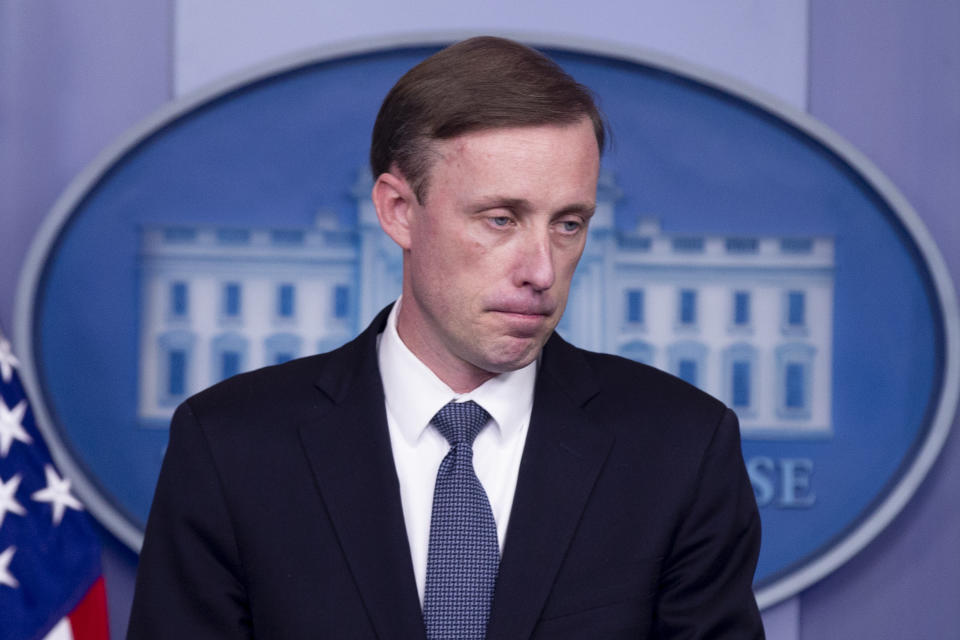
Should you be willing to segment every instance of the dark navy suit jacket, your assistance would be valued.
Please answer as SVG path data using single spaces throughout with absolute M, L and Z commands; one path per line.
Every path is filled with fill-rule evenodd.
M 187 640 L 214 638 L 307 638 L 423 640 L 424 633 L 388 432 L 375 341 L 385 322 L 386 309 L 361 336 L 338 350 L 237 376 L 189 399 L 176 411 L 142 550 L 128 638 Z M 763 638 L 763 630 L 750 587 L 761 540 L 757 507 L 742 459 L 736 416 L 716 400 L 671 376 L 625 359 L 582 351 L 552 335 L 543 351 L 533 407 L 488 628 L 489 639 L 698 638 Z

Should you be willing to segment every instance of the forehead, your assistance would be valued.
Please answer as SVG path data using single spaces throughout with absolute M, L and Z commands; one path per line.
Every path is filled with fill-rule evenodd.
M 582 199 L 584 190 L 595 190 L 599 161 L 599 149 L 590 120 L 586 117 L 574 123 L 485 129 L 466 133 L 449 139 L 431 142 L 431 165 L 428 172 L 427 191 L 457 189 L 462 191 L 492 189 L 508 189 L 521 192 L 511 194 L 522 197 L 525 190 L 534 191 L 544 188 L 560 191 L 575 191 L 578 198 Z
M 439 149 L 461 149 L 491 145 L 534 146 L 562 139 L 566 142 L 576 139 L 579 143 L 594 147 L 599 152 L 592 123 L 586 115 L 572 122 L 492 127 L 473 129 L 451 137 L 434 139 L 431 143 Z M 591 140 L 594 145 L 588 145 Z

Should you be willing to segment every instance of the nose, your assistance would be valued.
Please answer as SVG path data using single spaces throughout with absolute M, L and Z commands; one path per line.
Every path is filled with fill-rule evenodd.
M 521 245 L 515 268 L 515 279 L 517 286 L 523 287 L 528 286 L 537 291 L 543 291 L 549 289 L 555 282 L 555 270 L 553 262 L 553 249 L 548 229 L 543 230 L 530 230 L 521 240 Z

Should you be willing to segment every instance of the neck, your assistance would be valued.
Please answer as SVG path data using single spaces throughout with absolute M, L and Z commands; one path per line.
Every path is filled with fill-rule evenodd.
M 422 323 L 410 317 L 409 305 L 404 305 L 401 299 L 397 317 L 397 332 L 404 345 L 443 382 L 458 394 L 468 393 L 498 374 L 487 371 L 457 357 L 436 344 L 436 340 L 429 340 L 418 327 L 423 327 Z

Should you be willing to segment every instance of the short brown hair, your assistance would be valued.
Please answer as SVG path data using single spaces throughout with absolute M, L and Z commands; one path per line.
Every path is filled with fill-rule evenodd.
M 412 187 L 421 203 L 426 190 L 426 178 L 430 165 L 429 143 L 433 140 L 449 139 L 470 132 L 495 128 L 575 123 L 585 116 L 591 120 L 600 152 L 605 148 L 606 126 L 590 90 L 578 83 L 554 62 L 539 52 L 511 40 L 492 37 L 475 37 L 452 45 L 431 56 L 407 72 L 388 93 L 380 109 L 373 130 L 370 154 L 371 168 L 374 178 L 396 166 Z

